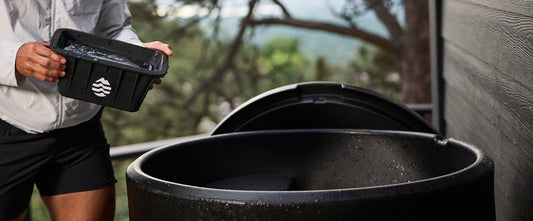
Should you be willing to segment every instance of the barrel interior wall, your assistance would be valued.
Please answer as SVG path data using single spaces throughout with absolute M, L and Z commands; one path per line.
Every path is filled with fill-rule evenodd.
M 296 134 L 278 134 L 274 136 L 247 136 L 242 139 L 228 139 L 224 136 L 204 142 L 200 145 L 194 142 L 183 144 L 175 148 L 167 148 L 151 160 L 146 160 L 142 169 L 146 173 L 157 178 L 183 184 L 205 187 L 258 190 L 268 190 L 268 185 L 274 190 L 315 190 L 366 187 L 410 182 L 439 176 L 457 171 L 466 167 L 475 161 L 477 155 L 445 141 L 436 142 L 430 137 L 417 140 L 395 136 L 372 135 L 363 133 L 324 134 L 311 132 Z

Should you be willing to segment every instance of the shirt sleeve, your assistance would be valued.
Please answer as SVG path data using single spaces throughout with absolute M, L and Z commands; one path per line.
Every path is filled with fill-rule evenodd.
M 142 44 L 131 24 L 131 14 L 128 8 L 125 0 L 104 0 L 101 12 L 100 17 L 96 26 L 95 33 L 101 36 L 115 39 L 138 45 L 142 45 Z
M 23 43 L 5 40 L 0 40 L 0 61 L 2 61 L 3 66 L 0 66 L 0 84 L 10 86 L 18 86 L 23 84 L 25 80 L 25 76 L 22 75 L 17 72 L 15 66 L 16 55 L 19 49 Z

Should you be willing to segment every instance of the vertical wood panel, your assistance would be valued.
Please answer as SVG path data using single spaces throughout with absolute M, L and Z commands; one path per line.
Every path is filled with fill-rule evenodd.
M 515 88 L 520 91 L 519 86 L 501 78 L 498 72 L 482 62 L 448 42 L 444 50 L 444 77 L 446 82 L 445 117 L 449 137 L 456 137 L 472 143 L 487 152 L 490 157 L 495 161 L 495 190 L 497 213 L 499 220 L 527 220 L 527 217 L 533 217 L 529 208 L 523 205 L 533 205 L 533 172 L 533 139 L 531 127 L 532 121 L 524 121 L 525 118 L 532 119 L 533 113 L 530 109 L 533 103 L 533 95 L 528 89 L 518 93 L 507 93 L 499 87 L 506 87 Z M 513 102 L 519 108 L 511 108 L 508 102 Z M 526 101 L 523 101 L 514 97 L 523 97 Z
M 495 197 L 497 214 L 497 220 L 504 221 L 511 220 L 516 221 L 525 220 L 530 220 L 533 216 L 533 211 L 530 206 L 533 205 L 533 162 L 527 156 L 516 150 L 517 145 L 510 140 L 504 134 L 499 131 L 499 126 L 493 124 L 471 105 L 471 100 L 466 96 L 456 91 L 454 87 L 450 85 L 446 85 L 445 104 L 445 115 L 448 132 L 448 137 L 453 137 L 471 143 L 484 150 L 495 162 Z
M 444 52 L 444 78 L 447 84 L 451 85 L 460 93 L 465 97 L 470 99 L 470 104 L 481 113 L 478 113 L 491 123 L 498 126 L 499 130 L 509 138 L 513 143 L 520 144 L 519 149 L 533 161 L 533 90 L 526 88 L 503 75 L 496 70 L 490 68 L 490 66 L 480 61 L 461 49 L 448 42 L 445 47 Z
M 516 82 L 527 88 L 533 88 L 533 79 L 531 75 L 533 68 L 533 18 L 479 6 L 455 1 L 445 1 L 443 15 L 443 36 L 445 40 L 453 43 L 491 66 L 502 74 L 516 80 Z
M 443 49 L 443 75 L 445 80 L 444 95 L 444 114 L 447 136 L 464 140 L 481 148 L 495 161 L 495 194 L 498 220 L 533 220 L 533 14 L 533 1 L 525 0 L 448 0 L 443 3 L 442 15 L 444 44 Z

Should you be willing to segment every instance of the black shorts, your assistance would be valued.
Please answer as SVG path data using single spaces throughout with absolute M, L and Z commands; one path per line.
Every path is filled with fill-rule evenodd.
M 54 195 L 93 190 L 104 188 L 112 185 L 116 182 L 109 154 L 109 145 L 106 140 L 100 121 L 100 113 L 89 121 L 73 127 L 60 129 L 40 134 L 29 134 L 5 122 L 0 119 L 0 220 L 13 218 L 21 214 L 27 208 L 35 183 L 41 195 Z

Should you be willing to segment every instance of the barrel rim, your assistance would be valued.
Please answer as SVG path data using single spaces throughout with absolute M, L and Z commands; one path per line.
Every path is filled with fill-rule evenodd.
M 317 198 L 322 202 L 326 202 L 372 198 L 380 198 L 390 196 L 404 196 L 416 194 L 424 194 L 430 191 L 450 189 L 479 178 L 493 175 L 494 165 L 491 159 L 482 151 L 473 145 L 451 138 L 446 139 L 434 134 L 406 131 L 392 131 L 357 129 L 292 129 L 290 130 L 276 130 L 239 132 L 212 136 L 189 141 L 175 143 L 162 146 L 142 155 L 129 165 L 126 174 L 128 186 L 131 185 L 149 192 L 183 198 L 217 201 L 250 203 L 254 202 L 269 203 L 282 203 L 315 202 Z M 432 139 L 436 142 L 443 142 L 447 145 L 463 148 L 473 153 L 476 158 L 473 163 L 460 170 L 439 176 L 409 182 L 363 187 L 319 190 L 275 191 L 243 190 L 217 189 L 167 181 L 150 175 L 141 170 L 141 164 L 154 154 L 174 146 L 214 139 L 225 139 L 237 136 L 252 136 L 264 133 L 305 133 L 344 133 L 367 134 L 416 137 L 426 139 Z

